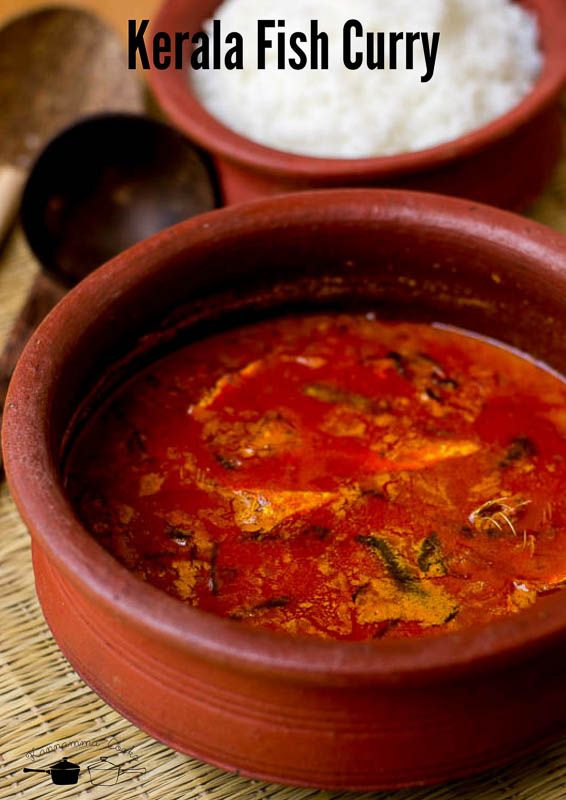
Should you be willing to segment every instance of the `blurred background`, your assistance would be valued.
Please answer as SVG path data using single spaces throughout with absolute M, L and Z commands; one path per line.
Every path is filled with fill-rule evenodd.
M 132 18 L 141 19 L 149 16 L 156 10 L 159 4 L 159 0 L 73 0 L 72 4 L 68 2 L 64 5 L 71 5 L 96 12 L 109 23 L 119 30 L 124 39 L 126 38 L 127 19 Z M 53 3 L 40 3 L 35 0 L 0 0 L 0 25 L 11 16 L 46 5 L 53 5 Z

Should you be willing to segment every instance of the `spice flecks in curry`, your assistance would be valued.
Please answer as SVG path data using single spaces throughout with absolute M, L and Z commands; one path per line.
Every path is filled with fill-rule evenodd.
M 541 594 L 559 590 L 566 581 L 566 383 L 527 359 L 470 335 L 423 324 L 378 321 L 373 315 L 328 315 L 285 317 L 226 332 L 191 344 L 162 359 L 124 385 L 90 421 L 74 446 L 67 468 L 67 485 L 80 515 L 99 542 L 137 575 L 187 603 L 249 625 L 296 634 L 348 640 L 418 636 L 454 630 L 530 607 Z

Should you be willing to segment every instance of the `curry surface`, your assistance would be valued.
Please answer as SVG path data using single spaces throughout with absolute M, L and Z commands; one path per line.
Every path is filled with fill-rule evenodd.
M 163 358 L 125 384 L 88 423 L 72 449 L 67 468 L 67 487 L 80 516 L 100 544 L 136 575 L 187 603 L 246 624 L 297 634 L 348 640 L 417 636 L 457 629 L 529 607 L 542 594 L 561 590 L 566 572 L 566 384 L 546 370 L 508 350 L 463 333 L 422 324 L 378 321 L 373 314 L 284 317 L 229 331 L 189 345 Z

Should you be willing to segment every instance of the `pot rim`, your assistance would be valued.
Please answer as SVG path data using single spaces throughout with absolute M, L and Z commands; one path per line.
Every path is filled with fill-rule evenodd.
M 467 201 L 414 192 L 365 189 L 308 192 L 258 200 L 195 217 L 158 234 L 133 247 L 90 275 L 64 298 L 40 326 L 20 358 L 8 391 L 2 432 L 7 478 L 13 497 L 34 541 L 45 553 L 58 576 L 129 627 L 176 650 L 231 669 L 326 685 L 425 683 L 448 675 L 474 673 L 481 667 L 506 666 L 566 638 L 566 592 L 547 597 L 523 612 L 463 630 L 423 639 L 354 643 L 300 638 L 242 626 L 234 622 L 188 606 L 134 576 L 95 541 L 79 521 L 65 493 L 51 438 L 50 409 L 56 394 L 61 366 L 72 351 L 75 334 L 69 332 L 70 319 L 85 332 L 105 306 L 111 306 L 114 298 L 160 270 L 161 264 L 203 243 L 209 243 L 296 223 L 364 222 L 411 225 L 465 238 L 479 248 L 482 243 L 526 256 L 552 292 L 566 293 L 566 237 L 527 219 Z
M 190 90 L 185 70 L 149 68 L 148 77 L 150 86 L 170 120 L 202 147 L 216 156 L 258 172 L 266 172 L 282 178 L 308 180 L 317 185 L 323 186 L 333 181 L 370 179 L 378 181 L 417 172 L 428 171 L 469 156 L 504 139 L 535 118 L 557 99 L 566 81 L 566 56 L 563 48 L 566 35 L 566 13 L 562 0 L 517 0 L 537 13 L 540 43 L 544 58 L 541 74 L 532 89 L 517 105 L 491 122 L 457 138 L 426 149 L 386 156 L 351 159 L 314 157 L 290 153 L 260 144 L 232 130 L 211 114 Z M 198 7 L 200 0 L 165 0 L 154 20 L 150 31 L 164 31 L 171 35 L 186 28 L 187 7 Z

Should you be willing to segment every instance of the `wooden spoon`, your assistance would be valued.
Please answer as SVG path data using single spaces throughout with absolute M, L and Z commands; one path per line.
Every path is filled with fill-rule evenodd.
M 55 7 L 40 10 L 17 17 L 0 30 L 0 245 L 4 239 L 14 219 L 30 165 L 48 140 L 81 116 L 103 111 L 141 111 L 143 107 L 143 90 L 134 73 L 127 69 L 126 55 L 118 35 L 90 13 L 77 9 Z
M 96 115 L 85 119 L 67 129 L 49 143 L 34 165 L 24 192 L 21 213 L 22 226 L 32 250 L 42 267 L 0 358 L 0 418 L 3 410 L 8 384 L 17 360 L 29 337 L 39 323 L 70 287 L 84 278 L 88 273 L 126 248 L 160 230 L 189 217 L 213 209 L 219 201 L 211 166 L 206 158 L 180 133 L 169 126 L 145 116 L 121 113 Z
M 23 188 L 31 165 L 48 140 L 82 116 L 103 111 L 143 111 L 144 95 L 142 87 L 134 73 L 127 69 L 126 54 L 118 35 L 90 13 L 78 9 L 51 7 L 17 17 L 0 30 L 0 246 L 14 221 Z M 3 408 L 9 378 L 29 333 L 62 295 L 64 290 L 41 271 L 33 286 L 28 300 L 13 330 L 1 359 L 2 373 L 0 380 L 0 413 Z

